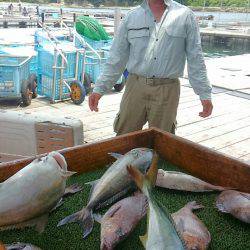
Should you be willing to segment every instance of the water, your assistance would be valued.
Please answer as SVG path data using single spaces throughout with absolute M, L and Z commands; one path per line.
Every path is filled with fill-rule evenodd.
M 245 54 L 250 53 L 250 51 L 243 51 L 242 49 L 238 48 L 232 48 L 227 46 L 223 44 L 204 44 L 202 45 L 204 57 L 206 59 L 218 58 L 228 56 L 232 56 Z
M 198 16 L 206 16 L 211 15 L 214 17 L 214 21 L 219 22 L 227 22 L 246 21 L 250 21 L 250 13 L 227 12 L 205 12 L 195 11 L 195 15 Z M 97 13 L 113 13 L 115 8 L 80 8 L 82 7 L 76 8 L 72 8 L 62 7 L 63 11 L 66 12 L 75 12 L 79 13 L 79 12 L 92 14 Z M 61 7 L 49 6 L 40 6 L 40 12 L 47 11 L 51 10 L 59 12 L 60 8 Z M 121 13 L 126 14 L 131 8 L 121 8 Z M 24 5 L 33 8 L 35 8 L 37 5 L 25 3 Z M 4 6 L 4 8 L 7 8 L 8 4 L 6 3 L 1 3 L 0 6 Z M 14 4 L 15 7 L 18 4 Z

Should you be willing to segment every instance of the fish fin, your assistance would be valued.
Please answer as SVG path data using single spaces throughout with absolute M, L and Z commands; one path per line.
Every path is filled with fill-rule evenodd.
M 93 187 L 94 186 L 98 183 L 99 179 L 94 180 L 89 182 L 84 183 L 85 185 L 89 185 Z
M 123 155 L 118 153 L 108 153 L 109 155 L 116 159 L 121 159 L 119 158 L 123 157 Z
M 45 214 L 40 217 L 36 219 L 36 225 L 35 229 L 38 233 L 42 233 L 43 232 L 48 221 L 48 214 Z
M 156 178 L 157 180 L 158 167 L 158 163 L 159 157 L 157 153 L 155 152 L 153 156 L 152 162 L 150 167 L 147 173 L 146 172 L 146 177 L 152 186 L 155 186 Z
M 142 173 L 137 169 L 133 167 L 130 165 L 131 166 L 127 166 L 127 170 L 128 172 L 131 176 L 140 190 L 143 190 L 143 183 L 144 177 Z
M 68 187 L 67 186 L 63 195 L 63 197 L 71 195 L 76 193 L 82 191 L 83 187 L 81 186 L 76 183 L 72 185 Z
M 146 174 L 147 175 L 144 175 L 137 169 L 132 166 L 127 166 L 127 170 L 135 182 L 139 189 L 140 188 L 143 192 L 144 183 L 148 188 L 154 186 L 156 181 L 158 170 L 157 165 L 159 156 L 158 158 L 158 156 L 155 152 L 153 156 L 152 162 L 148 171 Z
M 101 214 L 97 213 L 93 213 L 93 217 L 95 221 L 101 224 L 103 216 Z
M 119 192 L 105 201 L 99 204 L 95 207 L 95 210 L 101 209 L 108 206 L 118 200 L 129 192 L 131 189 L 132 188 L 128 187 L 123 190 Z
M 110 218 L 114 216 L 114 215 L 121 207 L 121 205 L 116 206 L 115 204 L 114 206 L 109 209 L 106 214 L 106 215 L 110 217 Z
M 192 210 L 194 210 L 204 208 L 204 206 L 203 205 L 198 203 L 199 202 L 193 201 L 189 202 L 184 206 Z
M 62 177 L 66 179 L 73 175 L 77 173 L 78 172 L 70 171 L 66 171 L 62 170 L 61 173 Z
M 146 249 L 146 245 L 148 238 L 148 233 L 144 234 L 146 235 L 140 236 L 139 235 L 140 240 L 142 243 L 145 249 Z
M 83 209 L 77 212 L 66 217 L 57 224 L 58 227 L 66 224 L 76 222 L 80 225 L 83 230 L 83 238 L 86 238 L 91 232 L 93 228 L 94 219 L 93 218 L 92 210 L 90 210 L 86 208 Z
M 0 231 L 8 230 L 19 229 L 23 229 L 23 228 L 36 226 L 36 231 L 39 231 L 37 232 L 42 233 L 47 223 L 48 219 L 48 214 L 44 214 L 44 215 L 20 223 L 4 226 L 0 227 Z
M 58 202 L 55 207 L 50 210 L 50 212 L 53 212 L 54 211 L 62 205 L 63 205 L 63 202 L 64 204 L 62 197 Z

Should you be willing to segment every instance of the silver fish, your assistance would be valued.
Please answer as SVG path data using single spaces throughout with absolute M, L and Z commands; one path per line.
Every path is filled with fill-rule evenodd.
M 220 186 L 216 186 L 208 183 L 200 179 L 190 175 L 181 172 L 171 171 L 163 171 L 165 170 L 159 168 L 156 182 L 156 186 L 157 186 L 170 189 L 186 191 L 197 192 L 221 191 L 228 189 Z
M 58 223 L 58 227 L 59 226 L 72 222 L 78 222 L 82 226 L 83 230 L 83 238 L 87 237 L 91 233 L 93 226 L 94 221 L 92 212 L 94 209 L 96 210 L 102 206 L 110 204 L 125 194 L 134 187 L 134 183 L 132 179 L 128 173 L 126 167 L 131 164 L 139 170 L 144 173 L 145 173 L 149 166 L 152 160 L 153 154 L 151 149 L 145 148 L 137 148 L 130 151 L 124 155 L 115 154 L 111 154 L 117 159 L 109 168 L 99 180 L 93 185 L 88 204 L 81 210 L 65 218 Z
M 178 211 L 172 214 L 172 217 L 174 220 L 178 230 L 181 233 L 184 240 L 186 244 L 188 250 L 203 250 L 207 249 L 209 244 L 211 240 L 211 238 L 210 234 L 208 230 L 201 220 L 191 211 L 193 210 L 203 208 L 203 206 L 194 201 L 188 203 L 182 208 Z
M 63 156 L 57 152 L 52 152 L 44 157 L 35 160 L 2 183 L 0 183 L 0 231 L 15 228 L 19 228 L 36 225 L 36 230 L 42 232 L 47 222 L 49 211 L 55 207 L 61 199 L 65 191 L 66 179 L 67 178 L 76 172 L 67 171 L 67 165 Z
M 116 203 L 105 213 L 103 217 L 95 215 L 95 220 L 101 223 L 101 243 L 100 250 L 112 250 L 117 244 L 128 236 L 133 230 L 141 219 L 146 215 L 148 206 L 147 199 L 145 195 L 140 192 L 136 192 L 134 195 L 123 199 Z
M 4 246 L 6 247 L 6 250 L 40 250 L 42 249 L 38 247 L 28 243 L 24 243 L 16 242 L 18 243 L 14 243 L 9 245 Z
M 250 223 L 250 195 L 249 193 L 245 193 L 233 190 L 228 190 L 223 192 L 217 197 L 216 202 L 216 206 L 218 210 L 224 213 L 229 213 L 238 219 L 244 222 L 249 223 Z
M 146 175 L 142 175 L 139 171 L 131 166 L 127 168 L 129 172 L 135 181 L 137 185 L 147 197 L 149 205 L 148 218 L 148 229 L 146 235 L 140 237 L 140 238 L 146 250 L 182 250 L 186 249 L 184 241 L 179 233 L 176 228 L 176 226 L 171 216 L 168 212 L 154 197 L 152 190 L 152 185 L 154 185 L 157 175 L 157 164 L 158 158 L 155 154 L 151 166 Z

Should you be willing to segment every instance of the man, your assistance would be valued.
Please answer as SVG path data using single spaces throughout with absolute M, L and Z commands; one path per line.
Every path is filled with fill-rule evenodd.
M 120 106 L 120 110 L 116 117 L 114 124 L 114 130 L 118 135 L 142 129 L 143 125 L 148 121 L 149 127 L 153 126 L 174 133 L 176 126 L 176 117 L 180 91 L 180 83 L 178 79 L 183 73 L 186 57 L 188 64 L 188 71 L 190 83 L 193 88 L 195 93 L 199 95 L 203 109 L 199 114 L 202 117 L 208 117 L 212 112 L 213 106 L 211 100 L 211 86 L 208 81 L 201 47 L 199 31 L 193 12 L 189 8 L 171 0 L 146 0 L 142 5 L 129 12 L 125 19 L 121 25 L 119 31 L 114 40 L 111 48 L 109 62 L 105 65 L 103 73 L 98 80 L 92 93 L 89 98 L 89 106 L 92 111 L 98 111 L 98 104 L 99 100 L 103 94 L 112 88 L 126 67 L 129 72 L 129 76 Z

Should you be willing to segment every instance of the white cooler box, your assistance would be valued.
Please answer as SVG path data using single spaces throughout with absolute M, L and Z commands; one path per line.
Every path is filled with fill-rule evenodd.
M 14 111 L 0 110 L 0 162 L 8 161 L 8 160 L 20 158 L 24 156 L 28 156 L 40 154 L 64 148 L 82 144 L 83 142 L 83 125 L 80 120 L 72 117 L 66 117 L 57 115 L 52 116 L 45 113 L 32 113 L 21 111 Z

